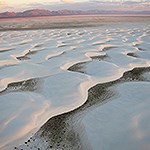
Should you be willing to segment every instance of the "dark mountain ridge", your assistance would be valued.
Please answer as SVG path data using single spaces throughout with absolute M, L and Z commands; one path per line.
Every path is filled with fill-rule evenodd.
M 33 10 L 28 10 L 21 12 L 6 12 L 0 13 L 0 18 L 7 18 L 24 17 L 30 17 L 47 16 L 56 16 L 73 15 L 82 15 L 103 14 L 133 14 L 146 15 L 150 15 L 150 11 L 137 11 L 139 12 L 135 11 L 114 11 L 98 10 L 90 10 L 86 11 L 76 10 L 61 10 L 53 11 L 42 9 L 31 9 Z

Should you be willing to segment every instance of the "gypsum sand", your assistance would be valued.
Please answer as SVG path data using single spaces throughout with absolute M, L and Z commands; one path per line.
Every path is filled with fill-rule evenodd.
M 86 141 L 86 136 L 84 132 L 84 129 L 80 123 L 85 114 L 86 114 L 93 109 L 117 97 L 117 91 L 115 91 L 113 87 L 114 87 L 122 83 L 129 82 L 136 82 L 149 81 L 148 79 L 144 78 L 143 74 L 149 72 L 150 72 L 150 67 L 143 67 L 141 68 L 134 68 L 133 70 L 125 72 L 121 78 L 114 81 L 100 84 L 98 84 L 88 90 L 88 97 L 86 102 L 81 106 L 74 110 L 51 118 L 41 127 L 37 133 L 22 145 L 18 147 L 13 148 L 15 149 L 24 150 L 28 149 L 49 150 L 47 149 L 54 150 L 80 150 L 91 149 L 89 144 Z

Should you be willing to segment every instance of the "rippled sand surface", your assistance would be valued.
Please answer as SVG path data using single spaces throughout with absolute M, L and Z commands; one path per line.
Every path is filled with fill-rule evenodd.
M 44 149 L 75 150 L 89 149 L 98 150 L 100 149 L 107 150 L 113 149 L 118 150 L 130 149 L 129 150 L 150 150 L 150 131 L 149 127 L 150 123 L 150 117 L 149 108 L 150 102 L 149 98 L 150 80 L 150 23 L 149 18 L 141 18 L 131 22 L 131 18 L 126 21 L 107 22 L 105 21 L 103 25 L 99 23 L 87 27 L 84 20 L 84 26 L 58 29 L 47 29 L 35 30 L 35 27 L 31 30 L 13 29 L 14 31 L 6 31 L 6 26 L 4 30 L 0 32 L 0 122 L 0 149 L 21 149 L 26 150 L 35 149 L 46 150 Z M 10 24 L 5 24 L 8 26 L 7 30 L 10 29 Z M 4 25 L 5 21 L 0 23 Z

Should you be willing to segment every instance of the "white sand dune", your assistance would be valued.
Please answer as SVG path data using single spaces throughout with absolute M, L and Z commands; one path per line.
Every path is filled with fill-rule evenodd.
M 149 90 L 148 89 L 150 88 L 150 84 L 146 82 L 138 82 L 130 83 L 128 82 L 115 87 L 119 95 L 118 98 L 116 98 L 105 105 L 103 105 L 94 109 L 86 115 L 84 117 L 82 121 L 82 123 L 86 132 L 88 139 L 91 144 L 92 149 L 96 150 L 103 149 L 108 150 L 111 148 L 118 150 L 122 149 L 123 150 L 129 149 L 132 150 L 139 150 L 141 149 L 148 150 L 150 146 L 149 142 L 149 138 L 150 134 L 149 125 L 150 121 L 149 120 L 150 116 L 149 112 L 149 108 L 148 106 L 150 102 L 148 97 L 150 96 Z
M 150 67 L 150 27 L 149 22 L 135 22 L 129 23 L 115 23 L 103 26 L 93 27 L 61 29 L 14 31 L 1 31 L 0 56 L 0 131 L 0 149 L 12 149 L 19 146 L 19 149 L 30 149 L 23 143 L 32 135 L 51 117 L 68 112 L 77 108 L 85 103 L 88 97 L 88 90 L 97 84 L 114 81 L 122 77 L 124 73 L 135 68 L 144 67 Z M 147 121 L 150 117 L 147 113 L 148 109 L 144 110 L 149 103 L 148 99 L 149 97 L 148 91 L 149 87 L 149 73 L 146 73 L 142 76 L 147 79 L 147 82 L 141 83 L 128 83 L 122 84 L 117 87 L 121 97 L 113 101 L 108 103 L 89 113 L 83 118 L 82 123 L 84 124 L 86 133 L 90 142 L 91 147 L 96 150 L 100 147 L 103 149 L 109 149 L 109 145 L 113 149 L 122 149 L 121 144 L 123 140 L 121 133 L 124 128 L 128 131 L 125 136 L 126 143 L 122 143 L 128 145 L 131 141 L 137 146 L 135 140 L 139 140 L 149 136 L 148 125 L 145 132 L 141 132 L 138 124 L 140 120 Z M 120 109 L 127 111 L 124 107 L 129 107 L 129 111 L 124 115 L 129 115 L 131 110 L 133 114 L 124 120 Z M 133 102 L 125 104 L 124 99 L 130 99 L 134 95 Z M 119 129 L 116 139 L 114 139 L 113 133 Z M 120 145 L 116 147 L 115 142 L 120 138 Z M 110 142 L 107 147 L 103 142 L 103 140 Z M 45 145 L 41 143 L 40 148 L 45 150 Z M 136 92 L 140 91 L 140 86 L 143 88 L 141 94 Z M 144 150 L 148 150 L 149 145 L 145 145 Z M 120 120 L 118 121 L 113 121 L 114 116 Z M 127 122 L 122 126 L 118 125 Z M 104 116 L 108 116 L 107 121 Z M 135 104 L 136 108 L 132 110 Z M 139 103 L 143 106 L 140 108 Z M 102 133 L 102 137 L 98 138 Z M 109 117 L 108 113 L 112 114 Z M 93 125 L 98 123 L 98 126 Z M 131 134 L 130 130 L 134 133 Z M 129 147 L 130 150 L 133 148 Z

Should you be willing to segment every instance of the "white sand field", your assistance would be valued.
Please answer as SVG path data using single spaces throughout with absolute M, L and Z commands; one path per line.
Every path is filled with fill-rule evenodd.
M 93 23 L 91 15 L 89 18 L 85 17 L 77 21 L 77 17 L 72 21 L 70 17 L 59 22 L 57 16 L 53 22 L 45 20 L 41 23 L 47 22 L 46 26 L 39 25 L 40 19 L 30 20 L 19 23 L 20 19 L 12 21 L 3 19 L 0 23 L 0 121 L 0 149 L 8 150 L 13 149 L 25 150 L 32 149 L 38 149 L 43 150 L 50 149 L 81 150 L 79 149 L 108 150 L 112 149 L 119 150 L 150 150 L 150 128 L 149 130 L 150 120 L 149 106 L 150 104 L 150 82 L 150 17 L 120 17 L 115 20 L 109 20 L 108 17 L 94 17 Z M 58 138 L 53 138 L 58 134 L 61 140 L 58 143 Z M 59 116 L 63 121 L 59 122 Z M 52 128 L 56 126 L 56 130 Z M 63 21 L 63 26 L 60 25 Z

